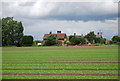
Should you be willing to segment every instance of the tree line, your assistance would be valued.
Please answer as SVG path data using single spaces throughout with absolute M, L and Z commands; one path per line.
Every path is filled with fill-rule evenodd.
M 28 36 L 23 34 L 24 28 L 21 21 L 19 22 L 13 19 L 13 17 L 8 17 L 0 19 L 0 32 L 2 32 L 2 40 L 1 39 L 0 41 L 2 41 L 2 47 L 3 46 L 32 46 L 34 38 L 33 40 L 33 36 L 29 35 Z M 86 44 L 86 39 L 92 43 L 98 43 L 105 44 L 106 40 L 105 38 L 101 38 L 96 36 L 94 33 L 95 32 L 89 32 L 88 34 L 83 37 L 69 36 L 69 41 L 64 41 L 65 44 L 70 45 L 82 45 Z M 61 41 L 57 41 L 55 36 L 51 35 L 50 35 L 46 41 L 42 42 L 43 44 L 43 45 L 47 46 L 56 45 L 61 45 Z M 120 37 L 116 35 L 117 36 L 113 36 L 112 39 L 111 43 L 115 43 L 116 44 L 120 42 Z M 38 40 L 37 42 L 39 42 Z

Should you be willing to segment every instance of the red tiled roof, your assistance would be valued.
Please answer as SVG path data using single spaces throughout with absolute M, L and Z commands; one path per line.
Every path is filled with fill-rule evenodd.
M 57 35 L 57 39 L 62 39 L 66 38 L 66 34 L 60 34 L 62 33 L 58 34 L 55 35 Z
M 66 34 L 64 33 L 59 33 L 57 34 L 45 34 L 43 38 L 46 39 L 51 35 L 55 35 L 53 36 L 57 37 L 57 39 L 62 39 L 66 38 Z
M 42 38 L 46 39 L 51 35 L 57 36 L 53 34 L 44 34 L 44 37 Z

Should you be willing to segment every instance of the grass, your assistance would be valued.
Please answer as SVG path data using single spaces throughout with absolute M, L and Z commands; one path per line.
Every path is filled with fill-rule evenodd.
M 118 74 L 118 47 L 116 46 L 79 46 L 77 47 L 23 47 L 17 48 L 11 47 L 13 48 L 6 47 L 8 48 L 3 48 L 3 52 L 2 56 L 3 60 L 2 68 L 3 70 L 3 74 L 2 78 L 5 79 L 118 79 L 118 76 L 117 76 L 113 74 Z M 62 75 L 57 75 L 57 74 L 61 74 Z M 77 75 L 77 74 L 81 74 L 82 75 Z M 78 69 L 80 70 L 75 70 Z M 71 74 L 73 75 L 68 75 Z M 100 74 L 102 75 L 97 75 Z M 112 74 L 114 75 L 109 75 Z

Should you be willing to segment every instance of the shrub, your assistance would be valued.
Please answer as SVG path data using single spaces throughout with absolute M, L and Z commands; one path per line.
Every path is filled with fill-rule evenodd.
M 47 46 L 56 45 L 56 37 L 54 35 L 50 35 L 46 41 L 45 41 L 44 45 Z
M 33 41 L 33 37 L 31 36 L 23 36 L 22 41 L 22 45 L 25 46 L 32 46 Z
M 112 39 L 113 43 L 117 43 L 120 42 L 120 37 L 116 35 L 117 36 L 113 36 Z
M 72 37 L 70 40 L 71 44 L 74 45 L 81 45 L 86 43 L 85 39 L 81 37 Z
M 56 45 L 59 46 L 63 45 L 62 44 L 62 41 L 56 41 Z

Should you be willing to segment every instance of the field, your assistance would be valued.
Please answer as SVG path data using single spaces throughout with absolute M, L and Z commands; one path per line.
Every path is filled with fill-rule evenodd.
M 118 47 L 116 46 L 76 46 L 72 47 L 19 47 L 21 48 L 13 47 L 5 47 L 3 48 L 2 59 L 3 59 L 2 70 L 3 74 L 2 78 L 5 79 L 118 79 L 118 56 Z

